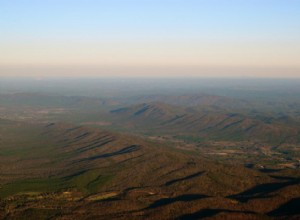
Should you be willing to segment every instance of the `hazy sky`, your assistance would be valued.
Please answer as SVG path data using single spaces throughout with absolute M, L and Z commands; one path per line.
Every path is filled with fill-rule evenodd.
M 296 0 L 0 0 L 0 75 L 17 74 L 23 75 L 30 74 L 72 74 L 79 75 L 84 73 L 94 75 L 122 74 L 127 75 L 176 75 L 211 76 L 243 75 L 252 76 L 300 76 L 300 1 Z

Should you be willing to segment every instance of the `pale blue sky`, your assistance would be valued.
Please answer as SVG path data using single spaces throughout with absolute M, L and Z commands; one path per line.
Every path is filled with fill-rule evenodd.
M 0 65 L 100 65 L 163 66 L 237 66 L 300 67 L 300 1 L 294 0 L 0 0 Z

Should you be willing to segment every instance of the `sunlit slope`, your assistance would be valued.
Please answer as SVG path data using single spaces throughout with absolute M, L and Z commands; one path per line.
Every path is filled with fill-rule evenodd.
M 152 219 L 193 219 L 206 216 L 220 218 L 227 216 L 233 216 L 246 218 L 263 216 L 267 218 L 273 216 L 286 216 L 286 204 L 295 202 L 300 197 L 299 180 L 299 170 L 284 170 L 279 173 L 268 174 L 238 166 L 232 166 L 210 161 L 191 152 L 175 149 L 169 144 L 150 142 L 135 136 L 124 135 L 81 126 L 75 126 L 68 124 L 30 124 L 10 122 L 5 123 L 0 122 L 1 140 L 0 144 L 1 156 L 0 216 L 10 219 L 33 218 L 40 215 L 42 220 L 46 218 L 61 219 L 143 219 L 147 218 Z M 293 209 L 293 217 L 298 215 L 297 209 Z
M 29 187 L 20 190 L 29 191 L 36 189 L 36 184 L 41 183 L 41 190 L 47 189 L 46 178 L 53 182 L 50 189 L 77 188 L 85 193 L 91 193 L 100 190 L 118 190 L 132 187 L 149 186 L 159 187 L 165 184 L 167 188 L 173 187 L 172 181 L 196 174 L 205 174 L 209 168 L 215 173 L 221 166 L 184 152 L 180 152 L 167 145 L 151 143 L 136 137 L 117 134 L 85 127 L 80 127 L 63 124 L 34 125 L 18 123 L 14 123 L 10 126 L 1 126 L 2 134 L 7 133 L 1 137 L 1 168 L 2 172 L 1 183 L 9 183 L 1 188 L 1 194 L 9 195 L 8 189 L 17 194 L 19 189 L 15 184 L 22 185 L 23 180 Z M 217 191 L 210 189 L 212 183 L 210 178 L 202 178 L 201 185 L 207 185 L 206 192 L 217 193 L 223 193 L 231 189 L 224 190 L 223 185 L 215 184 Z M 233 167 L 227 167 L 228 172 L 244 173 Z M 247 180 L 237 189 L 252 183 Z M 246 170 L 249 176 L 254 172 Z M 103 185 L 97 189 L 98 182 Z M 197 188 L 190 188 L 193 192 Z M 230 185 L 232 180 L 228 179 Z M 105 185 L 105 181 L 110 183 Z M 29 188 L 32 183 L 33 187 Z

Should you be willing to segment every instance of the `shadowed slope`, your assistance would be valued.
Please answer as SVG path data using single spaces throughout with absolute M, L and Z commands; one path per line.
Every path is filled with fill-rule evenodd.
M 292 199 L 286 203 L 282 205 L 276 209 L 268 213 L 268 215 L 275 217 L 286 216 L 291 216 L 296 215 L 300 217 L 300 210 L 299 206 L 300 202 L 300 198 L 296 198 Z
M 1 157 L 0 164 L 1 172 L 0 195 L 0 216 L 7 216 L 7 219 L 20 219 L 23 215 L 32 220 L 39 213 L 46 217 L 65 220 L 80 219 L 182 219 L 218 216 L 256 217 L 267 213 L 271 216 L 281 215 L 286 209 L 281 198 L 291 200 L 300 196 L 299 184 L 297 169 L 289 175 L 272 178 L 268 174 L 236 165 L 232 166 L 214 162 L 187 151 L 175 149 L 166 143 L 149 141 L 139 137 L 119 134 L 88 127 L 57 123 L 47 124 L 30 124 L 16 123 L 9 126 L 0 127 L 1 135 L 0 149 Z M 271 212 L 282 206 L 282 212 Z M 5 211 L 7 207 L 11 207 L 9 213 Z

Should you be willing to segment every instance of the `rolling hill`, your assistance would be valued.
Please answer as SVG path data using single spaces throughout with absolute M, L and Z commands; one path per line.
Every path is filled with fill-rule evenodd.
M 144 103 L 123 108 L 112 110 L 111 113 L 115 118 L 114 119 L 115 123 L 121 126 L 144 132 L 151 132 L 155 134 L 166 134 L 189 135 L 211 140 L 228 140 L 232 141 L 239 140 L 250 140 L 271 143 L 277 145 L 283 143 L 299 143 L 299 126 L 289 123 L 283 123 L 282 120 L 277 120 L 273 118 L 269 118 L 253 117 L 238 113 L 222 112 L 223 113 L 197 108 L 198 109 L 180 107 L 163 103 Z
M 4 219 L 75 219 L 189 219 L 208 217 L 222 219 L 227 217 L 248 219 L 259 218 L 287 217 L 296 219 L 300 214 L 296 206 L 287 204 L 296 204 L 300 197 L 300 175 L 298 170 L 280 170 L 270 174 L 241 166 L 227 165 L 206 159 L 200 154 L 196 154 L 192 151 L 181 150 L 174 148 L 168 143 L 150 141 L 141 137 L 110 132 L 88 127 L 62 123 L 52 123 L 44 124 L 16 122 L 11 121 L 9 124 L 0 122 L 0 167 L 1 173 L 0 198 L 0 216 Z M 162 117 L 159 110 L 151 107 L 136 116 L 139 117 L 149 110 L 158 118 Z

